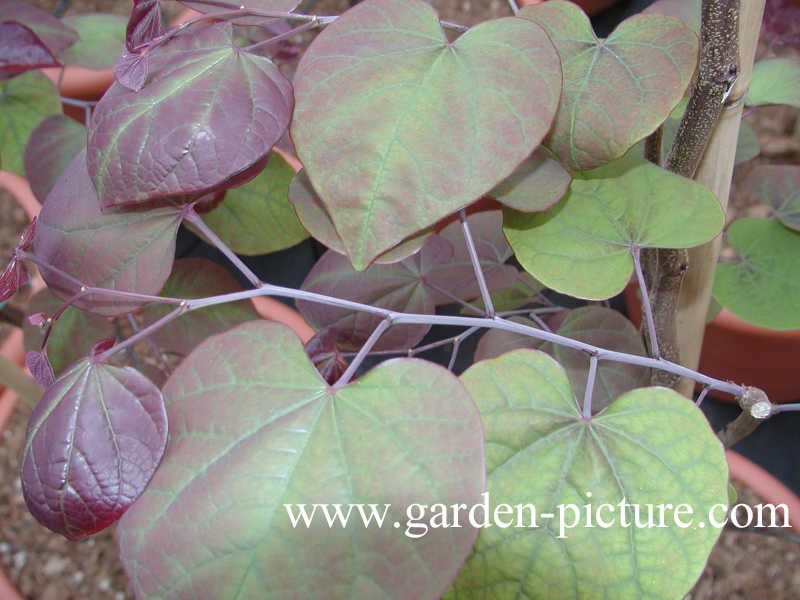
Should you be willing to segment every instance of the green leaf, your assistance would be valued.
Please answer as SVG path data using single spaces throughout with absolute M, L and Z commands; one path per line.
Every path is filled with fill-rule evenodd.
M 568 189 L 571 177 L 558 161 L 554 160 L 544 150 L 538 150 L 522 163 L 513 174 L 493 189 L 489 195 L 504 205 L 522 212 L 538 212 L 549 208 L 564 196 Z
M 405 535 L 406 511 L 412 503 L 476 504 L 484 490 L 485 468 L 479 412 L 458 379 L 439 366 L 412 358 L 383 362 L 356 382 L 334 392 L 317 373 L 296 335 L 281 324 L 251 322 L 206 340 L 178 367 L 164 388 L 171 429 L 167 453 L 147 490 L 122 519 L 119 530 L 122 559 L 138 597 L 185 597 L 199 594 L 209 598 L 315 598 L 438 597 L 445 592 L 476 539 L 477 531 L 470 526 L 431 529 L 417 540 Z M 346 514 L 348 503 L 390 504 L 384 527 L 362 525 L 354 509 L 347 527 L 328 526 L 319 510 L 309 529 L 302 521 L 294 528 L 284 506 L 288 504 L 340 503 Z
M 325 205 L 356 269 L 362 270 L 384 251 L 482 196 L 510 174 L 537 147 L 549 129 L 557 107 L 561 76 L 557 54 L 543 30 L 527 20 L 512 18 L 492 20 L 472 28 L 450 44 L 432 8 L 421 0 L 366 0 L 345 13 L 319 35 L 304 54 L 294 79 L 296 104 L 291 134 L 309 177 Z
M 762 164 L 757 166 L 749 173 L 745 182 L 746 189 L 765 203 L 769 204 L 773 208 L 776 218 L 787 227 L 800 232 L 800 166 L 787 164 L 783 165 Z
M 755 325 L 776 330 L 800 329 L 800 234 L 771 219 L 745 218 L 734 222 L 727 231 L 727 241 L 741 256 L 740 263 L 725 263 L 718 265 L 715 275 L 713 293 L 715 298 L 727 309 L 739 317 Z
M 690 29 L 698 35 L 700 31 L 701 15 L 701 0 L 657 0 L 652 4 L 643 10 L 644 13 L 656 13 L 673 16 L 681 19 Z
M 630 250 L 634 247 L 679 248 L 696 246 L 714 238 L 722 228 L 724 216 L 718 201 L 707 188 L 646 162 L 633 158 L 627 158 L 588 173 L 572 181 L 567 197 L 547 212 L 528 215 L 506 209 L 504 221 L 505 234 L 523 268 L 550 288 L 579 298 L 602 299 L 614 296 L 622 290 L 632 274 L 633 264 Z
M 289 187 L 289 200 L 293 206 L 302 225 L 314 238 L 335 252 L 342 254 L 346 254 L 344 243 L 338 233 L 323 203 L 314 189 L 306 174 L 305 170 L 300 170 L 292 180 Z M 422 232 L 411 236 L 396 246 L 386 251 L 375 259 L 375 263 L 384 264 L 398 262 L 419 251 L 432 234 L 432 229 L 427 229 Z
M 723 449 L 700 410 L 676 392 L 663 388 L 636 389 L 615 400 L 605 411 L 586 422 L 581 416 L 564 371 L 547 354 L 522 349 L 492 360 L 475 364 L 461 378 L 480 409 L 486 437 L 488 485 L 491 515 L 500 504 L 535 506 L 537 527 L 518 528 L 515 510 L 510 528 L 484 527 L 448 598 L 479 598 L 681 598 L 696 581 L 720 532 L 706 518 L 713 506 L 721 504 L 714 516 L 721 520 L 727 501 L 728 470 Z M 655 507 L 654 524 L 658 524 L 658 505 L 690 505 L 694 521 L 687 529 L 676 526 L 675 515 L 687 522 L 688 516 L 665 509 L 665 528 L 634 527 L 633 509 L 619 503 L 639 506 L 640 522 L 648 522 L 648 505 Z M 607 523 L 613 510 L 614 522 L 610 528 L 599 527 L 596 516 L 601 504 L 614 505 L 599 514 Z M 585 506 L 589 504 L 594 527 L 585 527 Z M 584 517 L 574 528 L 560 527 L 559 514 L 567 526 L 576 517 Z M 531 525 L 530 510 L 521 511 L 523 525 Z M 632 526 L 622 527 L 622 512 Z
M 91 69 L 101 69 L 113 67 L 120 55 L 124 46 L 126 26 L 128 19 L 122 16 L 108 14 L 92 13 L 64 17 L 62 22 L 75 30 L 80 39 L 60 56 L 65 65 L 76 65 Z
M 569 167 L 578 170 L 591 169 L 620 157 L 637 142 L 651 133 L 663 122 L 682 97 L 695 70 L 698 47 L 696 35 L 679 19 L 658 14 L 636 15 L 624 21 L 604 41 L 597 38 L 585 13 L 577 5 L 561 0 L 554 0 L 524 8 L 519 14 L 540 24 L 548 31 L 560 55 L 564 76 L 562 97 L 553 131 L 546 143 Z
M 46 76 L 39 72 L 33 71 L 0 82 L 0 153 L 4 170 L 24 176 L 23 154 L 30 134 L 46 116 L 60 112 L 61 106 L 56 89 Z
M 242 186 L 228 190 L 223 201 L 213 210 L 203 215 L 203 220 L 235 253 L 243 255 L 260 255 L 285 249 L 295 245 L 307 238 L 308 234 L 299 221 L 288 199 L 288 187 L 294 176 L 294 170 L 278 153 L 272 153 L 265 168 L 256 178 Z
M 746 105 L 755 106 L 770 104 L 786 104 L 800 108 L 800 64 L 796 57 L 784 57 L 782 58 L 769 58 L 758 61 L 754 66 L 751 81 L 745 101 Z
M 511 311 L 519 309 L 535 302 L 540 299 L 539 294 L 546 288 L 526 272 L 520 271 L 510 285 L 499 289 L 491 294 L 493 305 L 497 312 Z M 469 302 L 478 308 L 485 309 L 482 298 L 478 297 Z M 468 307 L 464 307 L 460 313 L 474 316 L 474 311 Z

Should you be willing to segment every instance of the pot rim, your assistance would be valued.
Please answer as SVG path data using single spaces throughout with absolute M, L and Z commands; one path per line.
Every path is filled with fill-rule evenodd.
M 726 457 L 729 467 L 731 478 L 741 482 L 758 494 L 765 501 L 773 505 L 786 504 L 788 511 L 788 520 L 795 532 L 800 532 L 800 497 L 783 483 L 761 466 L 733 450 L 726 449 Z

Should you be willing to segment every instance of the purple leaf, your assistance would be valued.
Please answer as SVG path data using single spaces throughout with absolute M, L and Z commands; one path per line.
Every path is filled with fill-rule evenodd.
M 248 299 L 238 302 L 208 307 L 190 312 L 154 332 L 150 337 L 164 351 L 182 356 L 186 356 L 208 336 L 227 330 L 245 321 L 261 319 Z M 189 258 L 176 261 L 172 272 L 161 293 L 162 296 L 182 298 L 194 298 L 215 296 L 239 291 L 243 289 L 224 268 L 208 260 L 196 258 Z M 152 304 L 144 309 L 142 317 L 145 324 L 153 322 L 167 314 L 174 306 Z
M 65 276 L 53 269 L 39 269 L 52 292 L 66 301 L 78 292 L 81 283 L 90 286 L 154 295 L 160 291 L 170 273 L 173 261 L 177 231 L 182 218 L 179 208 L 166 207 L 145 211 L 122 211 L 118 209 L 102 211 L 85 166 L 85 156 L 83 152 L 73 159 L 51 191 L 40 213 L 34 239 L 35 254 L 47 264 L 70 276 Z M 78 298 L 73 305 L 97 314 L 113 316 L 128 312 L 140 306 L 141 302 L 96 296 Z
M 425 361 L 405 358 L 383 362 L 358 380 L 334 392 L 316 372 L 296 335 L 284 325 L 262 321 L 246 323 L 203 342 L 174 372 L 164 388 L 171 426 L 169 449 L 148 489 L 119 523 L 120 553 L 137 597 L 275 598 L 441 598 L 475 542 L 477 531 L 462 514 L 461 527 L 431 528 L 423 538 L 411 539 L 391 525 L 397 519 L 405 528 L 411 503 L 474 506 L 485 489 L 485 458 L 480 416 L 461 382 L 442 367 Z M 385 525 L 365 527 L 354 517 L 346 527 L 290 525 L 285 503 L 323 503 L 357 503 L 390 503 Z
M 133 92 L 117 83 L 113 85 L 96 107 L 89 133 L 87 163 L 103 207 L 137 204 L 158 199 L 191 197 L 225 188 L 253 177 L 263 168 L 268 153 L 287 128 L 293 108 L 292 86 L 270 60 L 240 51 L 233 45 L 231 23 L 212 23 L 193 26 L 148 52 L 150 78 L 140 92 Z
M 400 262 L 389 264 L 376 264 L 361 272 L 355 271 L 346 256 L 329 251 L 318 261 L 302 285 L 302 289 L 344 299 L 366 303 L 385 309 L 426 314 L 435 314 L 435 293 L 424 283 L 434 268 L 447 263 L 452 256 L 452 246 L 440 236 L 434 234 L 418 253 Z M 350 348 L 359 348 L 381 321 L 381 316 L 299 300 L 296 304 L 298 309 L 313 327 L 319 330 L 329 327 L 336 328 L 339 333 L 339 342 Z M 406 325 L 390 328 L 375 345 L 374 350 L 401 350 L 413 347 L 425 336 L 431 325 Z
M 30 325 L 36 328 L 42 328 L 46 323 L 48 318 L 46 314 L 41 312 L 37 312 L 28 316 L 27 320 Z
M 133 5 L 126 30 L 126 48 L 130 53 L 135 53 L 140 46 L 143 46 L 162 33 L 164 29 L 163 25 L 159 0 L 133 0 Z
M 42 387 L 47 388 L 51 386 L 55 381 L 54 372 L 45 352 L 39 351 L 27 351 L 25 358 L 25 362 L 28 369 L 33 377 Z
M 304 345 L 305 352 L 324 380 L 330 385 L 334 384 L 346 370 L 347 364 L 338 349 L 337 342 L 340 333 L 334 328 L 327 328 L 319 332 Z
M 58 178 L 72 159 L 84 148 L 86 141 L 86 132 L 84 127 L 76 121 L 63 114 L 56 114 L 48 117 L 41 122 L 32 133 L 28 140 L 24 155 L 24 165 L 26 174 L 35 196 L 43 203 Z
M 517 277 L 518 270 L 512 266 L 504 264 L 511 256 L 512 252 L 502 232 L 502 213 L 498 211 L 489 211 L 468 215 L 468 223 L 482 270 L 490 291 L 502 289 L 512 284 Z M 452 244 L 454 251 L 452 258 L 447 262 L 433 266 L 426 278 L 428 282 L 446 290 L 453 296 L 463 300 L 468 300 L 478 297 L 480 293 L 460 221 L 455 221 L 443 229 L 440 235 Z M 453 303 L 452 298 L 444 294 L 436 293 L 435 298 L 437 305 Z
M 90 359 L 96 360 L 98 356 L 111 348 L 115 345 L 116 339 L 115 337 L 109 337 L 100 340 L 95 343 L 90 349 L 89 354 Z
M 149 70 L 148 53 L 133 54 L 125 50 L 120 57 L 114 66 L 114 72 L 116 81 L 121 85 L 134 92 L 138 92 L 143 88 L 147 78 Z
M 773 47 L 785 45 L 800 51 L 800 5 L 794 0 L 767 0 L 762 25 L 762 35 Z
M 13 22 L 0 23 L 0 80 L 19 74 L 28 70 L 49 67 L 58 67 L 60 64 L 46 46 L 31 29 L 19 23 Z
M 59 20 L 48 13 L 21 0 L 0 0 L 0 23 L 13 22 L 19 23 L 33 31 L 53 56 L 56 56 L 78 41 L 78 35 L 73 29 L 65 25 Z
M 0 274 L 0 302 L 4 302 L 14 296 L 19 289 L 28 281 L 29 277 L 25 264 L 13 257 Z
M 32 412 L 28 425 L 22 460 L 22 484 L 25 500 L 31 512 L 40 523 L 72 540 L 77 540 L 102 530 L 118 519 L 144 491 L 164 453 L 167 437 L 167 420 L 163 397 L 158 389 L 137 370 L 93 363 L 85 359 L 76 363 L 48 388 Z

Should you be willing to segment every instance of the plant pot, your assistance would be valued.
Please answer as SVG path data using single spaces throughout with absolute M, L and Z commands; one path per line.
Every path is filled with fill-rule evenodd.
M 732 450 L 725 450 L 731 478 L 744 484 L 755 492 L 766 504 L 775 505 L 785 504 L 788 510 L 788 519 L 794 531 L 800 533 L 800 498 L 790 489 L 760 466 Z
M 758 387 L 766 392 L 772 402 L 779 403 L 800 401 L 800 379 L 797 375 L 797 358 L 800 354 L 800 330 L 778 331 L 758 327 L 745 322 L 723 308 L 716 317 L 706 326 L 700 358 L 699 371 L 712 377 Z M 629 284 L 624 291 L 627 314 L 637 326 L 642 316 L 638 290 L 635 284 Z M 731 401 L 730 396 L 711 391 L 711 395 L 719 399 Z

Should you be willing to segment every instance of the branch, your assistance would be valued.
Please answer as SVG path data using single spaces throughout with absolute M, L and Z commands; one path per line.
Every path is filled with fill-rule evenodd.
M 717 435 L 725 447 L 729 448 L 750 434 L 764 421 L 777 412 L 763 391 L 754 387 L 746 387 L 738 402 L 742 410 L 739 416 L 719 431 Z
M 666 169 L 687 178 L 693 177 L 703 155 L 714 127 L 723 109 L 723 104 L 736 78 L 738 71 L 738 26 L 739 0 L 705 0 L 702 4 L 701 39 L 699 72 L 686 109 L 677 131 L 675 139 L 666 159 Z M 661 249 L 651 252 L 646 261 L 649 268 L 648 278 L 651 283 L 655 328 L 663 356 L 676 363 L 679 359 L 677 328 L 677 316 L 680 290 L 688 266 L 688 253 L 686 249 Z M 677 386 L 678 380 L 673 374 L 667 376 L 662 372 L 653 372 L 653 385 Z
M 459 211 L 459 219 L 461 223 L 463 233 L 474 272 L 477 280 L 487 316 L 491 317 L 495 317 L 495 312 L 484 274 L 483 273 L 473 238 L 471 234 L 465 210 L 463 209 Z
M 345 371 L 332 387 L 334 391 L 338 390 L 347 385 L 374 346 L 386 330 L 392 326 L 393 322 L 392 317 L 388 317 L 381 321 L 363 345 Z

